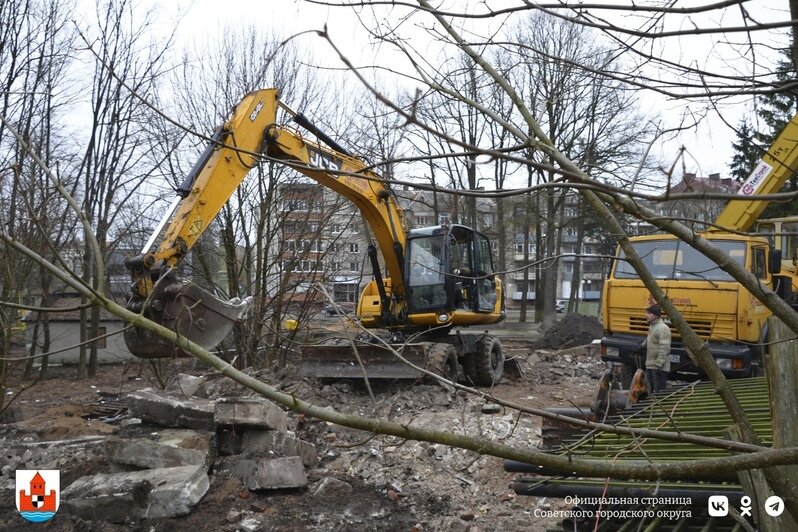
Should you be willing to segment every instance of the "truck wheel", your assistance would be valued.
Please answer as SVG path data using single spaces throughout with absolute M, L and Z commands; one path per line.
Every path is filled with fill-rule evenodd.
M 464 370 L 467 378 L 474 384 L 478 386 L 492 386 L 499 383 L 503 375 L 504 363 L 504 356 L 501 344 L 498 338 L 491 336 L 485 336 L 483 340 L 477 345 L 482 347 L 475 353 L 468 353 L 464 358 Z
M 432 372 L 454 382 L 457 382 L 458 374 L 458 355 L 455 347 L 449 344 L 437 344 L 431 347 L 427 355 L 427 369 Z
M 620 365 L 619 375 L 621 386 L 623 390 L 629 390 L 634 376 L 637 370 L 635 367 L 625 364 Z

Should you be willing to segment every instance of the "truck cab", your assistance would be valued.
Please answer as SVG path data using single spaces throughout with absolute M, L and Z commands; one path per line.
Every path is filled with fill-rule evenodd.
M 709 348 L 719 367 L 727 377 L 741 377 L 758 374 L 767 337 L 766 319 L 772 314 L 766 307 L 715 263 L 688 244 L 670 235 L 661 234 L 633 237 L 632 242 L 637 252 L 660 286 L 696 333 L 708 342 Z M 655 302 L 619 248 L 602 295 L 602 318 L 605 334 L 601 341 L 601 356 L 604 361 L 620 365 L 623 384 L 627 385 L 635 369 L 645 367 L 645 353 L 639 348 L 648 331 L 644 309 Z M 783 294 L 792 294 L 792 278 L 778 275 L 781 267 L 780 253 L 774 252 L 767 238 L 727 234 L 710 234 L 706 237 L 733 261 L 743 266 L 765 285 Z M 683 346 L 678 332 L 672 328 L 673 337 L 671 351 L 671 378 L 697 378 L 703 376 Z M 665 322 L 670 324 L 667 316 L 663 314 Z

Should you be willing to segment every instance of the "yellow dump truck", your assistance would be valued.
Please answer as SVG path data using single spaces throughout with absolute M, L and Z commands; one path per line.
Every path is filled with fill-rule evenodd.
M 708 342 L 711 353 L 724 373 L 731 378 L 758 374 L 763 353 L 767 346 L 768 333 L 766 321 L 772 312 L 714 262 L 686 243 L 669 234 L 656 234 L 630 238 L 637 252 L 660 286 L 694 331 Z M 798 261 L 798 217 L 758 220 L 769 201 L 756 198 L 777 192 L 798 167 L 798 115 L 786 127 L 745 182 L 740 185 L 737 198 L 730 202 L 704 237 L 753 274 L 766 286 L 792 304 L 798 291 L 796 268 Z M 635 271 L 627 262 L 620 248 L 602 292 L 602 317 L 605 334 L 601 341 L 601 356 L 604 361 L 620 365 L 623 384 L 627 386 L 636 368 L 645 367 L 645 354 L 639 348 L 648 330 L 644 309 L 655 302 Z M 680 337 L 674 328 L 671 354 L 671 374 L 700 374 L 681 345 Z M 755 234 L 744 234 L 754 228 Z
M 709 342 L 710 351 L 725 374 L 731 377 L 740 377 L 758 373 L 761 357 L 767 338 L 766 320 L 772 314 L 765 306 L 716 264 L 689 245 L 670 235 L 651 235 L 634 238 L 633 246 L 669 298 L 697 334 Z M 644 353 L 639 347 L 648 330 L 644 309 L 655 302 L 633 268 L 625 261 L 621 252 L 604 287 L 602 301 L 602 312 L 605 335 L 601 342 L 602 360 L 622 364 L 622 379 L 626 385 L 637 367 L 644 367 Z M 772 248 L 766 238 L 725 234 L 707 235 L 713 244 L 760 279 L 763 284 L 780 293 L 791 293 L 791 276 L 779 275 L 781 254 Z M 675 374 L 700 374 L 681 345 L 679 334 L 673 329 L 671 371 Z

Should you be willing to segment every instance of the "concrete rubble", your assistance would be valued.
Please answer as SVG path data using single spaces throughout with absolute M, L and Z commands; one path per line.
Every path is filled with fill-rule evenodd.
M 102 449 L 106 457 L 119 472 L 80 477 L 62 492 L 66 510 L 84 519 L 99 519 L 113 522 L 181 516 L 189 513 L 205 494 L 210 484 L 210 476 L 234 477 L 250 490 L 306 489 L 308 482 L 304 467 L 312 467 L 316 461 L 315 447 L 288 431 L 288 418 L 282 409 L 266 399 L 254 397 L 235 397 L 216 400 L 183 395 L 178 390 L 190 390 L 203 394 L 202 378 L 191 379 L 186 376 L 168 391 L 147 388 L 129 393 L 127 399 L 130 414 L 146 423 L 131 423 L 117 434 L 104 440 Z M 218 455 L 229 456 L 224 463 L 217 462 Z
M 168 427 L 210 430 L 215 430 L 214 415 L 214 400 L 181 395 L 173 392 L 165 392 L 150 388 L 145 388 L 128 394 L 128 406 L 130 415 L 155 424 Z
M 307 487 L 307 477 L 301 459 L 294 457 L 275 458 L 271 459 L 261 458 L 234 460 L 222 471 L 226 471 L 242 480 L 245 486 L 251 490 L 299 489 Z
M 0 484 L 0 488 L 14 488 L 14 472 L 18 469 L 59 469 L 70 460 L 79 461 L 96 460 L 102 455 L 105 436 L 85 436 L 66 440 L 44 441 L 38 441 L 0 446 L 0 473 L 4 479 L 8 479 L 7 484 Z
M 0 428 L 0 530 L 21 530 L 22 519 L 14 509 L 14 469 L 61 469 L 62 507 L 52 524 L 53 531 L 96 530 L 105 532 L 162 529 L 232 532 L 246 530 L 286 530 L 301 527 L 316 530 L 372 530 L 386 527 L 405 530 L 532 530 L 529 500 L 516 499 L 499 459 L 445 446 L 368 433 L 289 412 L 287 416 L 262 398 L 219 399 L 252 393 L 218 373 L 199 376 L 169 375 L 170 385 L 165 391 L 152 388 L 130 392 L 140 384 L 127 373 L 114 371 L 109 378 L 88 387 L 111 391 L 130 405 L 129 417 L 110 423 L 115 435 L 94 435 L 81 441 L 58 436 L 59 442 L 31 442 L 25 438 L 42 438 L 38 433 L 21 431 L 18 423 Z M 289 370 L 246 369 L 247 374 L 313 405 L 427 428 L 485 438 L 521 448 L 535 448 L 540 446 L 539 421 L 473 396 L 422 383 L 372 382 L 373 396 L 359 383 L 345 380 L 321 381 L 294 378 Z M 604 367 L 585 352 L 533 350 L 503 339 L 505 350 L 519 368 L 518 381 L 508 377 L 497 389 L 500 397 L 537 407 L 548 406 L 559 398 L 595 396 L 594 374 Z M 72 396 L 62 394 L 80 388 L 65 378 L 42 395 L 43 412 L 51 405 L 86 397 L 85 388 Z M 168 491 L 164 471 L 191 471 L 180 491 Z M 186 514 L 160 523 L 155 515 L 175 516 Z M 544 508 L 561 509 L 558 502 L 549 500 Z M 30 403 L 39 408 L 38 396 L 30 395 Z M 152 511 L 146 510 L 144 501 L 154 501 Z M 86 424 L 79 412 L 71 419 Z M 203 477 L 209 486 L 203 496 Z M 154 488 L 163 481 L 164 491 Z
M 105 451 L 109 460 L 117 464 L 149 469 L 167 468 L 188 465 L 204 465 L 208 470 L 212 465 L 216 456 L 215 432 L 195 431 L 183 429 L 167 429 L 153 433 L 151 438 L 135 438 L 131 439 L 114 437 L 109 438 L 106 442 Z
M 262 428 L 279 431 L 286 431 L 288 422 L 285 412 L 273 403 L 262 398 L 248 397 L 237 397 L 233 398 L 222 398 L 215 403 L 214 420 L 217 426 Z
M 79 478 L 62 492 L 61 499 L 65 508 L 71 513 L 90 520 L 104 520 L 112 522 L 124 522 L 134 518 L 150 519 L 179 516 L 189 513 L 207 491 L 209 487 L 209 479 L 204 466 L 198 465 L 168 468 L 150 469 L 131 472 L 93 475 Z

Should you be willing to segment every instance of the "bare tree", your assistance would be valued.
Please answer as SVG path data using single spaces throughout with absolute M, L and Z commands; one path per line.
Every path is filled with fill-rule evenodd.
M 148 42 L 148 29 L 152 23 L 151 14 L 145 15 L 141 23 L 133 24 L 132 2 L 123 1 L 97 4 L 97 42 L 91 45 L 95 56 L 91 95 L 91 122 L 84 154 L 76 172 L 83 184 L 82 196 L 85 213 L 91 221 L 104 257 L 109 249 L 109 237 L 122 204 L 142 185 L 144 177 L 153 171 L 153 161 L 149 160 L 146 152 L 139 147 L 143 142 L 149 109 L 143 104 L 156 88 L 156 81 L 161 73 L 163 51 L 167 45 L 158 45 Z M 99 309 L 94 307 L 89 317 L 83 312 L 81 318 L 81 347 L 79 375 L 86 375 L 86 339 L 96 336 L 100 318 Z M 82 268 L 85 282 L 105 293 L 106 281 L 103 269 L 98 270 L 88 246 L 89 238 L 87 234 Z M 96 376 L 98 363 L 96 343 L 91 342 L 88 357 L 88 376 Z
M 3 30 L 0 31 L 0 69 L 5 73 L 4 86 L 0 115 L 11 121 L 49 165 L 59 159 L 69 165 L 68 151 L 63 150 L 64 138 L 57 121 L 63 114 L 65 99 L 56 97 L 57 87 L 65 81 L 66 68 L 72 63 L 68 54 L 75 34 L 65 28 L 70 6 L 52 4 L 42 5 L 26 2 L 9 2 L 0 7 Z M 2 220 L 10 233 L 51 259 L 73 236 L 75 217 L 65 215 L 65 204 L 49 185 L 40 168 L 12 138 L 3 123 L 0 127 L 1 162 L 2 172 L 0 179 Z M 19 320 L 25 307 L 37 296 L 39 308 L 47 307 L 49 293 L 54 289 L 50 276 L 46 276 L 33 264 L 3 253 L 0 301 L 16 303 L 22 307 L 7 307 L 0 303 L 1 340 L 4 347 L 0 365 L 4 376 L 8 362 L 10 332 L 25 330 L 25 323 Z M 49 349 L 49 331 L 44 313 L 39 312 L 26 322 L 32 325 L 32 347 L 28 355 L 25 374 L 31 376 L 39 339 L 44 338 L 42 347 L 45 352 Z M 41 357 L 40 374 L 46 374 L 48 358 Z

